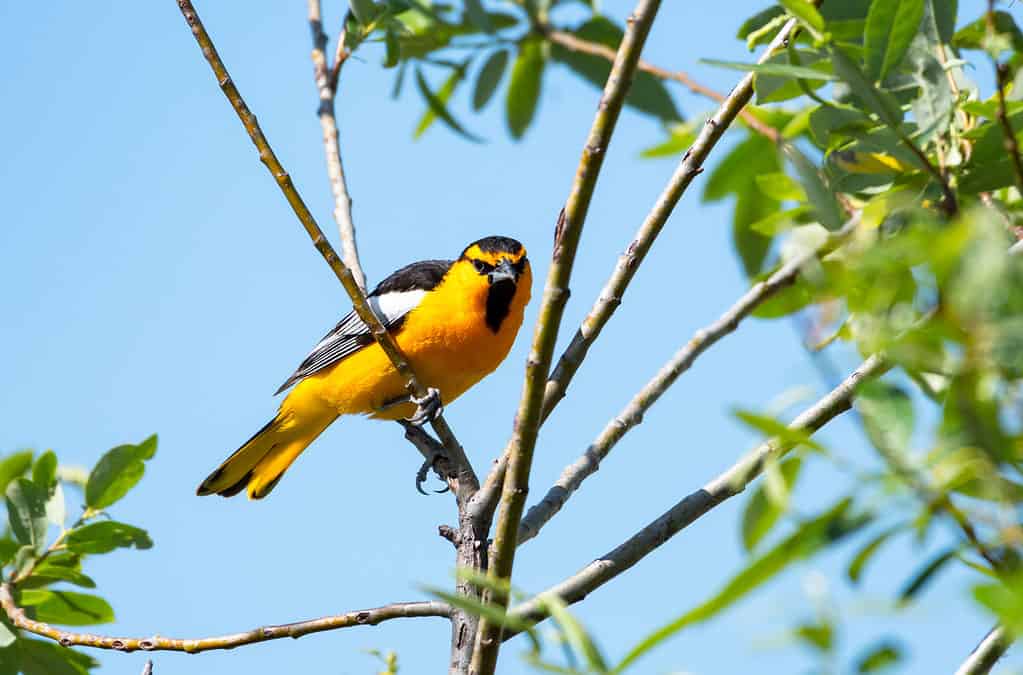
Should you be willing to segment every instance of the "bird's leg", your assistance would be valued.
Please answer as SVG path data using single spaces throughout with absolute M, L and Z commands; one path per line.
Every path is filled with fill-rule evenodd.
M 421 426 L 437 418 L 444 411 L 439 390 L 430 386 L 423 397 L 416 397 L 412 395 L 407 395 L 384 402 L 377 410 L 384 411 L 399 405 L 410 403 L 415 404 L 417 408 L 414 414 L 404 420 L 416 426 Z
M 424 456 L 424 461 L 416 475 L 416 490 L 424 495 L 428 494 L 422 488 L 422 484 L 426 481 L 429 472 L 432 468 L 442 480 L 446 477 L 438 465 L 444 466 L 449 460 L 442 446 L 418 426 L 409 420 L 400 419 L 396 421 L 404 427 L 406 438 L 414 444 Z M 450 488 L 446 485 L 443 489 L 434 492 L 440 493 L 447 492 Z

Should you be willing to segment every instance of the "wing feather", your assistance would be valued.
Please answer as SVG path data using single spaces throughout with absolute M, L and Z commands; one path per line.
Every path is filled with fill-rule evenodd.
M 421 301 L 427 292 L 438 285 L 452 262 L 431 260 L 412 264 L 397 271 L 381 282 L 368 298 L 371 306 L 386 328 L 392 332 L 400 328 L 406 317 Z M 374 342 L 374 338 L 368 327 L 354 311 L 349 311 L 339 323 L 318 342 L 292 375 L 274 393 L 279 394 L 300 380 L 337 363 Z

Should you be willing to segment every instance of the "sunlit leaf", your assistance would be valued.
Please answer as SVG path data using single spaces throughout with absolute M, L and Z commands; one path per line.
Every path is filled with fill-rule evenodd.
M 9 522 L 13 533 L 18 542 L 40 552 L 44 546 L 48 525 L 46 510 L 47 494 L 30 480 L 25 478 L 18 478 L 7 487 L 6 502 Z
M 114 614 L 112 608 L 104 599 L 94 595 L 68 591 L 56 591 L 45 589 L 29 589 L 21 592 L 18 603 L 22 606 L 30 607 L 39 621 L 74 626 L 100 624 L 114 622 Z
M 92 470 L 85 488 L 86 504 L 93 509 L 104 509 L 121 499 L 138 483 L 145 471 L 145 460 L 151 459 L 155 453 L 158 439 L 154 434 L 138 445 L 124 445 L 115 447 L 103 455 Z
M 865 45 L 867 74 L 870 79 L 877 81 L 883 80 L 888 73 L 901 62 L 920 26 L 924 11 L 925 0 L 875 0 L 871 5 L 867 20 L 864 47 Z
M 856 672 L 864 674 L 881 672 L 899 663 L 903 658 L 903 651 L 900 645 L 894 642 L 885 640 L 873 646 L 856 660 Z
M 120 547 L 134 547 L 138 549 L 147 549 L 152 547 L 153 543 L 147 532 L 140 528 L 114 521 L 101 521 L 82 526 L 74 529 L 69 532 L 65 540 L 69 550 L 76 553 L 89 554 L 99 554 L 108 552 Z
M 774 500 L 768 498 L 764 485 L 758 485 L 750 497 L 743 512 L 741 527 L 741 533 L 743 544 L 747 551 L 752 551 L 757 545 L 770 531 L 784 512 L 784 508 Z M 785 459 L 780 465 L 779 470 L 785 485 L 786 491 L 790 492 L 798 477 L 802 464 L 802 459 L 796 455 Z

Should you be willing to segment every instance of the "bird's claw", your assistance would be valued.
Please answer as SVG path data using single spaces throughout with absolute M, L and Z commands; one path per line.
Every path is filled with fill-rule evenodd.
M 430 387 L 424 396 L 418 398 L 414 396 L 409 396 L 409 402 L 414 403 L 417 407 L 416 412 L 410 417 L 404 419 L 415 426 L 422 426 L 428 422 L 433 420 L 440 416 L 443 411 L 443 406 L 441 401 L 440 392 L 437 388 Z
M 416 490 L 423 495 L 427 497 L 428 493 L 422 489 L 422 485 L 427 479 L 430 470 L 434 468 L 438 460 L 446 457 L 442 451 L 434 451 L 430 456 L 426 458 L 418 471 L 416 475 Z M 433 491 L 438 494 L 442 494 L 450 489 L 446 484 L 444 489 Z

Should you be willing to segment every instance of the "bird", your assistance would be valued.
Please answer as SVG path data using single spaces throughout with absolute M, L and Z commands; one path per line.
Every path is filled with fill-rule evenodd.
M 339 416 L 360 414 L 383 420 L 406 420 L 419 426 L 440 413 L 442 401 L 449 404 L 499 366 L 511 349 L 531 295 L 532 275 L 525 248 L 517 240 L 502 236 L 487 236 L 468 245 L 456 260 L 426 260 L 407 265 L 388 276 L 367 296 L 370 305 L 394 339 L 420 380 L 429 387 L 429 395 L 417 399 L 408 394 L 403 380 L 366 325 L 353 310 L 343 317 L 317 344 L 275 394 L 290 390 L 273 419 L 214 470 L 198 487 L 197 494 L 231 497 L 246 489 L 249 499 L 262 499 L 272 491 L 295 459 Z

